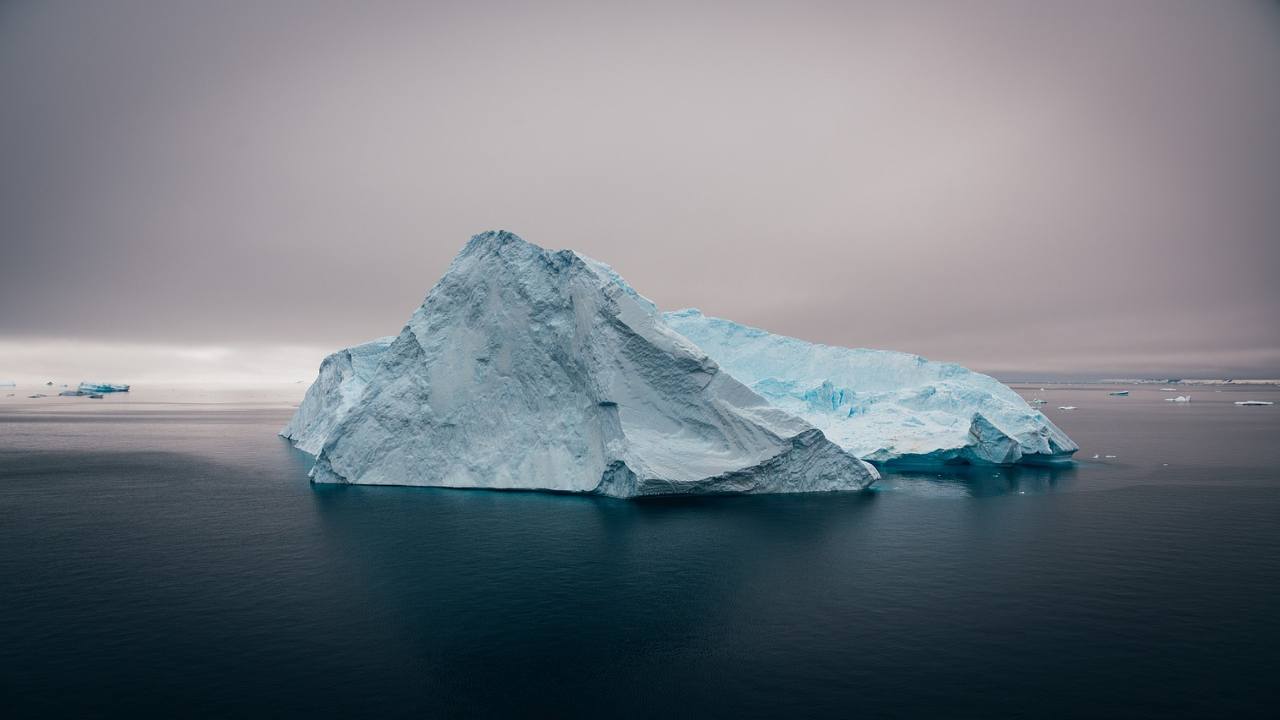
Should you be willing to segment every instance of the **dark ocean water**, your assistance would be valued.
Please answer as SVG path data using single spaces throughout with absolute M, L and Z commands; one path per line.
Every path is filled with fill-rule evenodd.
M 142 391 L 101 400 L 8 398 L 0 405 L 0 712 L 5 716 L 319 716 L 1118 717 L 1274 717 L 1280 678 L 1280 406 L 1242 409 L 1231 400 L 1280 398 L 1275 388 L 1192 389 L 1193 403 L 1173 404 L 1155 387 L 1135 387 L 1130 398 L 1112 398 L 1098 386 L 1018 390 L 1050 400 L 1047 413 L 1081 444 L 1081 462 L 1067 470 L 891 473 L 873 493 L 631 502 L 560 495 L 399 488 L 313 487 L 306 480 L 307 459 L 273 434 L 288 419 L 292 397 Z

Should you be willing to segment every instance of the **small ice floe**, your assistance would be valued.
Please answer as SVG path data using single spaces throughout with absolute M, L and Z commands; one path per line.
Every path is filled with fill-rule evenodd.
M 1117 391 L 1109 392 L 1108 395 L 1113 396 L 1129 396 L 1129 391 L 1125 390 L 1123 391 Z
M 1173 398 L 1165 398 L 1165 402 L 1184 403 L 1190 402 L 1190 395 L 1182 396 L 1184 395 L 1180 395 Z
M 1059 406 L 1058 409 L 1061 410 L 1065 411 L 1069 411 L 1077 409 L 1077 407 L 1075 406 Z
M 1271 401 L 1245 400 L 1247 401 L 1237 401 L 1233 403 L 1238 406 L 1269 406 L 1275 404 Z
M 1047 404 L 1047 400 L 1042 399 L 1038 398 L 1032 398 L 1029 402 L 1035 405 L 1040 405 Z
M 91 393 L 86 396 L 91 399 L 103 399 L 104 395 L 100 393 Z
M 1160 388 L 1161 391 L 1168 392 L 1177 392 L 1178 390 L 1177 388 L 1167 387 L 1163 387 L 1165 388 Z
M 126 384 L 118 384 L 98 382 L 81 382 L 78 389 L 83 393 L 100 393 L 129 392 L 130 386 Z
M 1041 387 L 1040 390 L 1042 392 L 1044 392 L 1046 389 L 1043 387 Z
M 1108 459 L 1114 459 L 1118 457 L 1115 455 L 1105 455 L 1105 458 Z
M 40 393 L 35 393 L 37 394 L 29 395 L 28 398 L 35 399 L 47 397 L 47 395 Z
M 0 381 L 0 387 L 16 387 L 16 383 L 13 381 L 2 380 L 4 381 Z
M 1092 456 L 1092 459 L 1099 459 L 1100 455 L 1096 454 Z
M 80 396 L 84 394 L 78 390 L 64 390 L 58 393 L 59 396 L 72 397 L 76 397 Z

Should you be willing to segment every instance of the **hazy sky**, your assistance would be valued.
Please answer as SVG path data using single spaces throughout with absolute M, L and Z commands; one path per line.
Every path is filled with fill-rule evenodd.
M 47 373 L 154 372 L 158 368 L 310 375 L 324 350 L 398 331 L 468 236 L 504 227 L 548 248 L 572 247 L 611 264 L 665 310 L 686 306 L 819 342 L 907 350 L 1008 376 L 1143 374 L 1280 377 L 1280 4 L 1259 1 L 777 2 L 158 2 L 0 1 L 0 377 Z

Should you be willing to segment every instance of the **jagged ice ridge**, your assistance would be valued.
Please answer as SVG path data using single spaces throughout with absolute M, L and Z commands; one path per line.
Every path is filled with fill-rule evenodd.
M 708 316 L 693 308 L 664 314 L 668 324 L 708 353 L 721 367 L 778 407 L 799 416 L 822 430 L 829 439 L 861 458 L 879 463 L 922 464 L 951 463 L 997 464 L 1028 463 L 1054 464 L 1068 462 L 1078 446 L 1044 415 L 999 381 L 955 364 L 931 362 L 914 354 L 819 345 Z

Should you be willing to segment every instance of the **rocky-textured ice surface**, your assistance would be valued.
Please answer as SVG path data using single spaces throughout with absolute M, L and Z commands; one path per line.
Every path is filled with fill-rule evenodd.
M 472 237 L 398 337 L 384 348 L 331 356 L 284 434 L 318 456 L 310 476 L 317 482 L 556 490 L 626 497 L 669 494 L 806 492 L 862 489 L 879 477 L 874 469 L 838 446 L 807 422 L 767 402 L 721 369 L 705 353 L 666 326 L 660 313 L 607 266 L 570 251 L 549 252 L 502 231 Z M 371 361 L 363 376 L 355 357 Z
M 376 368 L 383 353 L 395 339 L 393 335 L 338 351 L 325 358 L 321 364 L 317 380 L 310 386 L 297 412 L 281 433 L 299 448 L 313 455 L 319 453 L 325 441 L 363 394 L 366 384 Z
M 1010 464 L 1020 462 L 1064 463 L 1079 448 L 1041 412 L 1030 407 L 1019 395 L 995 379 L 954 364 L 931 362 L 913 354 L 818 345 L 704 315 L 695 309 L 665 313 L 666 323 L 701 347 L 728 372 L 780 408 L 800 416 L 823 431 L 827 437 L 858 456 L 874 462 Z

